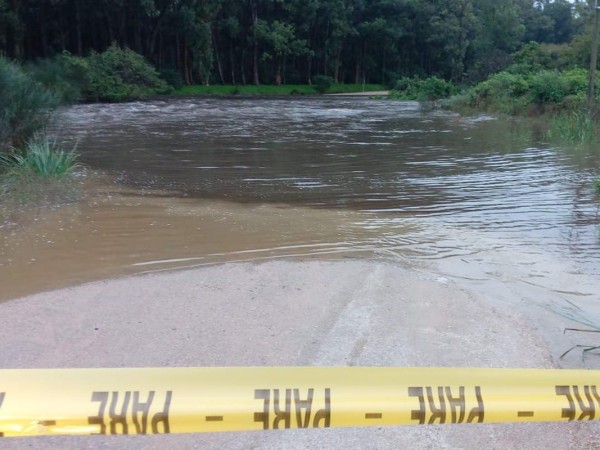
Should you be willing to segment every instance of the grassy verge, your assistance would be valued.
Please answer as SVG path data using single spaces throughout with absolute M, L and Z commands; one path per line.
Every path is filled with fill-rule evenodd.
M 236 86 L 228 85 L 213 85 L 209 86 L 201 85 L 193 85 L 191 86 L 184 86 L 173 93 L 176 95 L 185 96 L 208 95 L 219 95 L 224 96 L 229 95 L 252 96 L 276 96 L 299 95 L 316 95 L 317 92 L 314 86 L 308 85 L 282 85 L 278 86 L 274 85 L 240 85 Z M 386 90 L 385 85 L 373 84 L 332 84 L 329 88 L 326 93 L 330 94 L 335 93 L 348 93 Z

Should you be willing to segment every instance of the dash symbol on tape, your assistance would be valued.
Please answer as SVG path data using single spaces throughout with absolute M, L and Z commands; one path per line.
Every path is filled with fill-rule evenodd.
M 42 420 L 38 422 L 39 425 L 44 426 L 56 426 L 57 423 L 56 420 Z
M 381 419 L 382 417 L 382 413 L 366 413 L 365 415 L 365 419 Z
M 517 417 L 532 417 L 534 416 L 534 412 L 532 411 L 518 411 L 517 413 Z
M 205 419 L 206 422 L 219 422 L 224 420 L 223 416 L 206 416 Z

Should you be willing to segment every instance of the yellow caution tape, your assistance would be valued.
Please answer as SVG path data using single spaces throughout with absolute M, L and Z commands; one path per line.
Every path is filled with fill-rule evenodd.
M 418 368 L 376 368 L 259 367 L 255 368 L 177 368 L 0 370 L 0 437 L 69 434 L 151 434 L 300 428 L 499 422 L 595 420 L 600 417 L 600 371 L 516 369 Z

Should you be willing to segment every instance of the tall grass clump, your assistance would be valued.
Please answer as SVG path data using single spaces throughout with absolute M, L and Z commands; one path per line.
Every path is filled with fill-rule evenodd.
M 596 123 L 589 113 L 582 111 L 574 111 L 559 114 L 553 117 L 547 134 L 549 139 L 584 144 L 594 142 L 597 138 Z
M 51 141 L 46 135 L 37 135 L 26 143 L 23 149 L 14 151 L 12 155 L 9 155 L 4 158 L 4 166 L 9 171 L 24 171 L 36 175 L 44 177 L 58 177 L 71 173 L 77 166 L 77 154 L 74 148 L 70 150 L 63 149 L 56 141 Z
M 59 104 L 56 96 L 39 83 L 33 80 L 19 65 L 0 56 L 0 152 L 6 152 L 12 147 L 20 147 L 36 132 L 45 126 L 53 108 Z

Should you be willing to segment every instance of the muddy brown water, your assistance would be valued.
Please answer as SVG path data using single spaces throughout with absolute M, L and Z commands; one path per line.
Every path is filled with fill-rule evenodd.
M 121 275 L 242 260 L 262 260 L 286 257 L 319 258 L 367 257 L 388 259 L 418 266 L 434 263 L 441 273 L 474 280 L 496 278 L 512 284 L 517 280 L 576 296 L 595 297 L 600 266 L 598 203 L 590 183 L 600 167 L 600 152 L 594 148 L 557 148 L 545 143 L 541 129 L 484 115 L 463 117 L 455 113 L 427 108 L 416 103 L 354 98 L 330 97 L 326 98 L 243 99 L 178 99 L 111 105 L 82 105 L 63 110 L 51 131 L 78 146 L 83 164 L 106 175 L 110 182 L 92 182 L 85 201 L 39 214 L 28 226 L 0 228 L 0 299 L 8 299 L 49 289 Z M 567 276 L 563 285 L 553 285 Z

